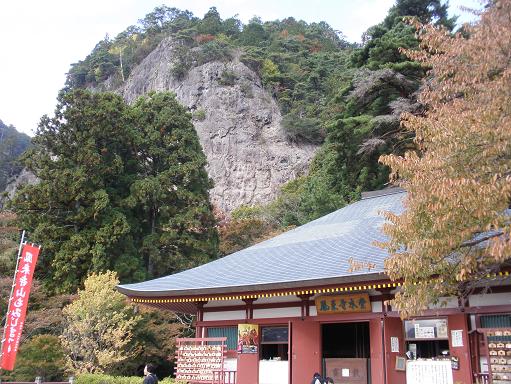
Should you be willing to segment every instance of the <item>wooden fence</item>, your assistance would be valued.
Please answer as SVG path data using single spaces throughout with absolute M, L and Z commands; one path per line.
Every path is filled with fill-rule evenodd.
M 213 379 L 212 384 L 236 384 L 236 371 L 233 371 L 221 370 L 219 371 L 213 371 Z
M 477 384 L 489 384 L 489 374 L 487 373 L 475 373 L 473 374 L 474 378 L 474 383 Z

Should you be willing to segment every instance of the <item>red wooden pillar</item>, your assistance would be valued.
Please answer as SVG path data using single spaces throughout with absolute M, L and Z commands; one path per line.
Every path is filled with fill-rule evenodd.
M 396 357 L 405 355 L 405 346 L 403 324 L 400 318 L 396 317 L 384 317 L 384 335 L 385 341 L 384 345 L 385 351 L 385 360 L 386 384 L 406 384 L 406 373 L 403 371 L 398 371 L 395 369 L 396 363 Z M 397 352 L 392 352 L 391 345 L 392 338 L 397 338 L 399 351 Z
M 310 304 L 311 306 L 310 297 L 313 296 L 309 294 L 306 294 L 302 295 L 297 295 L 297 297 L 301 299 L 301 316 L 302 318 L 310 316 Z
M 253 304 L 256 299 L 250 298 L 248 299 L 243 299 L 246 305 L 245 306 L 245 313 L 246 311 L 245 318 L 246 320 L 250 320 L 253 319 Z
M 316 372 L 321 373 L 321 337 L 320 322 L 297 320 L 291 322 L 292 331 L 291 332 L 291 352 L 290 356 L 291 372 L 291 383 L 306 383 L 310 382 L 312 375 Z M 241 380 L 239 383 L 243 383 Z
M 242 384 L 240 383 L 253 384 L 258 384 L 259 378 L 259 353 L 249 353 L 243 354 L 237 353 L 237 365 L 236 382 Z M 244 299 L 245 304 L 245 314 L 246 320 L 253 320 L 253 302 L 257 299 Z M 261 347 L 259 344 L 259 348 Z
M 384 384 L 384 377 L 385 367 L 384 362 L 383 339 L 382 335 L 383 331 L 382 324 L 382 320 L 378 318 L 376 319 L 371 319 L 369 323 L 370 339 L 370 347 L 371 369 L 371 384 Z
M 242 384 L 258 384 L 259 364 L 259 353 L 247 353 L 245 354 L 238 354 L 237 365 L 237 375 L 236 382 Z
M 204 306 L 207 302 L 196 302 L 197 310 L 196 318 L 196 322 L 203 322 Z M 203 335 L 203 327 L 201 326 L 196 326 L 195 329 L 196 330 L 195 337 L 200 338 L 205 337 L 205 335 Z
M 453 381 L 463 383 L 472 383 L 472 371 L 469 344 L 467 316 L 467 314 L 456 314 L 448 316 L 449 336 L 449 347 L 451 356 L 459 358 L 459 370 L 453 370 Z M 460 330 L 462 333 L 462 346 L 454 347 L 452 343 L 452 330 Z

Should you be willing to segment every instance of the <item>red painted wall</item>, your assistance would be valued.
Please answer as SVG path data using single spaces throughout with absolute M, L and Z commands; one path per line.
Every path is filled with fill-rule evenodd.
M 382 328 L 380 319 L 373 319 L 369 321 L 370 337 L 370 347 L 371 369 L 371 384 L 384 384 L 384 370 L 385 372 L 383 361 L 383 349 Z
M 238 354 L 237 367 L 237 383 L 244 384 L 258 384 L 259 354 L 255 353 L 256 354 Z
M 386 369 L 386 382 L 389 384 L 406 384 L 406 373 L 403 371 L 396 371 L 395 366 L 397 356 L 405 357 L 405 345 L 403 328 L 403 324 L 400 318 L 393 318 L 385 317 L 384 320 L 385 353 Z M 399 341 L 399 352 L 391 352 L 391 337 L 397 337 Z
M 453 381 L 461 383 L 472 383 L 472 372 L 469 345 L 467 315 L 463 314 L 448 315 L 449 339 L 449 347 L 451 356 L 455 356 L 459 358 L 459 370 L 453 370 Z M 463 330 L 463 347 L 452 347 L 451 332 L 453 330 Z
M 290 383 L 309 383 L 314 373 L 317 372 L 321 373 L 321 334 L 319 322 L 297 320 L 291 322 L 292 332 L 291 354 L 290 358 L 291 368 L 291 378 Z M 239 381 L 240 384 L 246 383 Z

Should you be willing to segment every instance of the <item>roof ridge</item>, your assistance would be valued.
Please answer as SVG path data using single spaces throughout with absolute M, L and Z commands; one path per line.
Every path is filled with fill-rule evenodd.
M 391 187 L 389 188 L 381 189 L 381 190 L 362 192 L 361 196 L 361 200 L 366 200 L 379 197 L 395 194 L 400 193 L 404 193 L 407 191 L 400 187 Z

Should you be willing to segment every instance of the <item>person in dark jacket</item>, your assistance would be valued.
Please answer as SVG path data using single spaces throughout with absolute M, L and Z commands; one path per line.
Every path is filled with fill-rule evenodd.
M 320 374 L 316 372 L 317 373 L 314 373 L 311 383 L 312 384 L 323 384 L 323 380 Z
M 324 382 L 326 383 L 324 384 L 334 384 L 334 382 L 332 378 L 331 377 L 327 377 Z
M 145 365 L 144 372 L 145 378 L 144 376 L 143 384 L 156 384 L 158 383 L 158 379 L 155 373 L 155 365 L 149 363 Z

